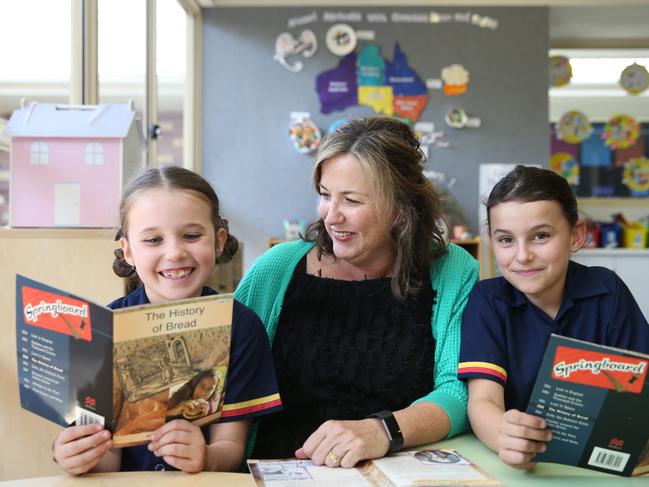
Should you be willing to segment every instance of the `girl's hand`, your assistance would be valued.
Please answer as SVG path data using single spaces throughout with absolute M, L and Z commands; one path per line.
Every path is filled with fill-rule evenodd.
M 147 448 L 157 456 L 163 458 L 166 463 L 178 469 L 188 473 L 195 473 L 204 470 L 205 466 L 206 443 L 200 428 L 189 422 L 190 421 L 182 420 L 174 420 L 157 429 L 151 436 L 151 441 Z
M 515 468 L 528 469 L 534 468 L 535 464 L 532 460 L 537 453 L 544 452 L 547 448 L 546 442 L 552 439 L 552 434 L 549 430 L 544 419 L 536 416 L 521 412 L 514 408 L 505 412 L 499 425 L 498 432 L 498 453 L 502 461 Z
M 95 423 L 94 425 L 74 426 L 69 427 L 60 432 L 54 439 L 52 447 L 54 461 L 60 465 L 65 471 L 73 475 L 81 475 L 86 473 L 98 464 L 112 446 L 112 434 L 101 425 Z
M 330 467 L 340 467 L 350 468 L 363 459 L 379 458 L 385 456 L 389 449 L 389 442 L 386 432 L 378 419 L 365 419 L 354 421 L 347 421 L 329 420 L 322 424 L 306 441 L 303 446 L 294 453 L 296 457 L 302 459 L 310 458 L 316 465 L 326 465 Z

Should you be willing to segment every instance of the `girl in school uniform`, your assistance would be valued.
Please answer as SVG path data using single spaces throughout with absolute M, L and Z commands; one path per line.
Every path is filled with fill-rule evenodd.
M 219 421 L 201 429 L 185 419 L 176 419 L 162 425 L 153 433 L 149 444 L 112 450 L 111 432 L 100 425 L 71 426 L 59 433 L 53 441 L 53 459 L 69 474 L 80 475 L 90 471 L 179 470 L 187 472 L 237 470 L 242 462 L 251 419 L 281 409 L 269 342 L 261 322 L 253 311 L 235 300 L 233 311 L 229 367 L 226 381 L 223 414 Z M 118 234 L 120 244 L 113 267 L 119 276 L 139 278 L 139 287 L 129 294 L 112 302 L 109 307 L 113 309 L 215 294 L 206 284 L 218 262 L 227 262 L 238 249 L 238 242 L 228 231 L 228 223 L 219 215 L 219 200 L 212 187 L 200 176 L 186 169 L 171 166 L 149 169 L 138 177 L 125 189 L 120 206 L 120 227 Z
M 490 240 L 502 277 L 480 281 L 473 290 L 464 313 L 458 377 L 468 380 L 469 395 L 468 414 L 474 433 L 506 463 L 517 468 L 533 468 L 535 453 L 544 451 L 552 435 L 543 418 L 524 413 L 551 333 L 649 354 L 649 325 L 626 285 L 613 271 L 600 267 L 589 267 L 570 261 L 570 256 L 584 245 L 586 234 L 585 222 L 579 218 L 576 199 L 567 181 L 553 171 L 519 165 L 495 185 L 486 203 Z

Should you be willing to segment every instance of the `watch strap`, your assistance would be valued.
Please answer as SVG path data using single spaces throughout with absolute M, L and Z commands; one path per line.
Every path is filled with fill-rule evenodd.
M 375 418 L 381 421 L 387 433 L 389 441 L 389 449 L 388 453 L 392 453 L 398 451 L 403 447 L 404 441 L 403 435 L 396 419 L 391 411 L 385 410 L 369 415 L 368 418 Z

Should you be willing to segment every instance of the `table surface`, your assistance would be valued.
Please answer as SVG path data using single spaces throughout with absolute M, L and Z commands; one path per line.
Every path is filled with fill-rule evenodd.
M 591 487 L 608 486 L 640 486 L 649 487 L 649 476 L 645 475 L 632 478 L 603 473 L 597 471 L 557 464 L 538 463 L 534 471 L 528 472 L 512 468 L 503 463 L 496 454 L 487 448 L 473 434 L 466 434 L 459 437 L 436 443 L 433 448 L 453 448 L 484 470 L 492 475 L 507 487 L 523 486 L 546 486 L 561 487 L 565 486 L 576 487 L 586 486 Z
M 439 442 L 429 447 L 438 448 L 450 448 L 454 449 L 500 481 L 505 487 L 526 486 L 581 487 L 640 486 L 649 487 L 649 476 L 630 478 L 622 477 L 579 468 L 562 465 L 541 463 L 531 472 L 522 471 L 509 467 L 500 461 L 496 454 L 487 449 L 474 435 L 467 434 L 456 438 Z M 117 473 L 91 474 L 84 477 L 73 477 L 66 475 L 16 480 L 0 482 L 1 487 L 15 486 L 22 487 L 35 485 L 57 487 L 80 486 L 111 487 L 115 486 L 134 487 L 140 485 L 154 485 L 158 487 L 191 485 L 195 487 L 221 485 L 236 487 L 242 486 L 251 487 L 255 485 L 250 475 L 235 473 L 205 472 L 190 475 L 179 472 L 121 472 Z

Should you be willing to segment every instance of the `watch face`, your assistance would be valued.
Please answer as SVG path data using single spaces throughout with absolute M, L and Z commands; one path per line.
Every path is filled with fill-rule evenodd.
M 633 64 L 624 69 L 620 78 L 620 85 L 627 91 L 632 94 L 639 94 L 649 88 L 649 73 L 644 66 L 633 63 Z

